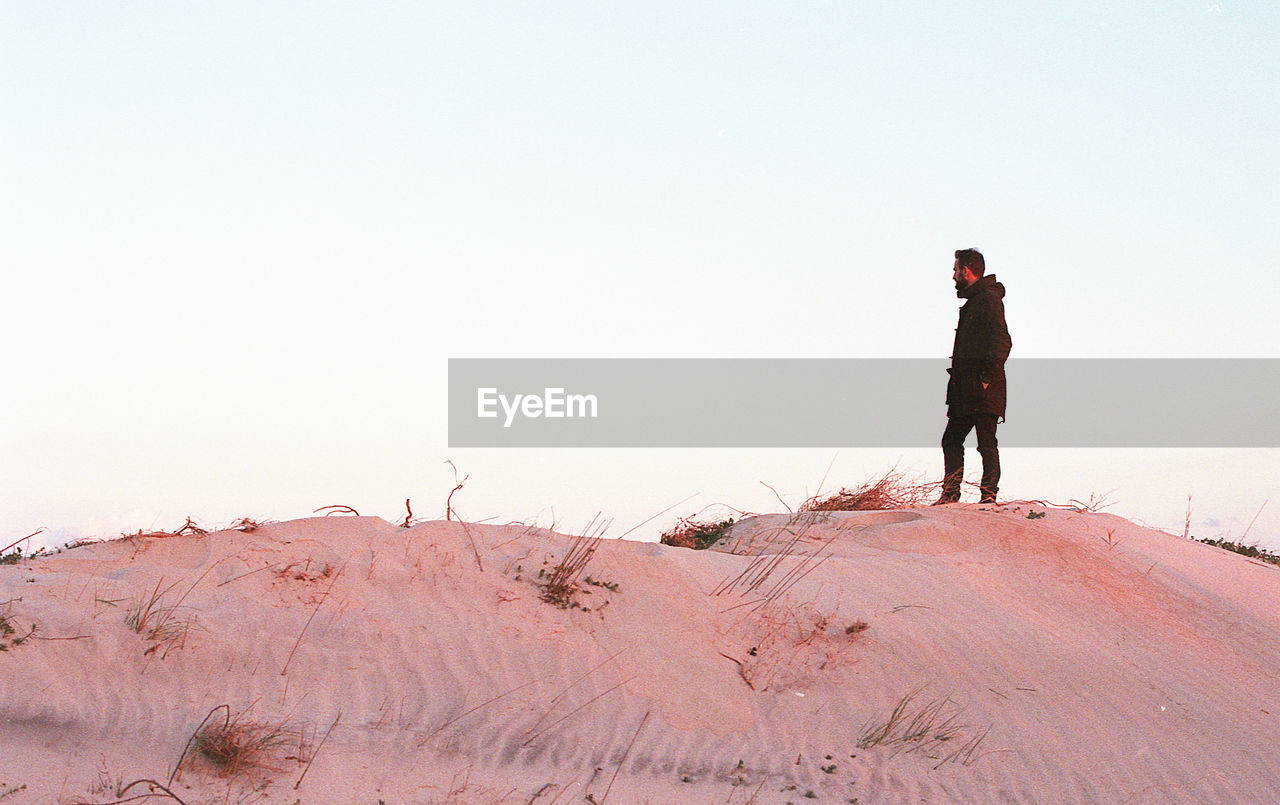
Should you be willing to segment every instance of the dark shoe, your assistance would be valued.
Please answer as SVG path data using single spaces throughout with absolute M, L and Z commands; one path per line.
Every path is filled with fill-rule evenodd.
M 948 495 L 943 495 L 931 505 L 934 506 L 945 505 L 959 502 L 959 497 L 957 496 L 953 497 Z
M 989 504 L 994 505 L 996 504 L 996 500 L 994 495 L 983 495 L 978 502 L 981 504 Z

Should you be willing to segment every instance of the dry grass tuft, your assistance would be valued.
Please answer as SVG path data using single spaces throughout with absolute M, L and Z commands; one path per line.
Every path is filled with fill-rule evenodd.
M 985 754 L 978 751 L 989 732 L 990 726 L 979 731 L 958 721 L 962 708 L 948 698 L 935 699 L 926 703 L 916 704 L 916 698 L 921 691 L 915 690 L 900 699 L 884 722 L 874 722 L 866 726 L 857 745 L 863 749 L 879 746 L 896 747 L 898 751 L 919 752 L 938 762 L 935 769 L 949 762 L 969 766 Z
M 578 607 L 576 596 L 580 588 L 578 582 L 579 577 L 594 554 L 601 540 L 601 537 L 588 537 L 584 535 L 576 538 L 570 549 L 560 561 L 551 570 L 542 586 L 541 600 L 564 609 Z
M 698 550 L 707 549 L 724 537 L 728 536 L 735 521 L 732 517 L 722 521 L 697 521 L 691 518 L 681 518 L 675 527 L 661 534 L 659 543 L 673 546 Z
M 928 505 L 939 492 L 941 483 L 914 483 L 897 471 L 890 471 L 880 478 L 863 484 L 853 489 L 841 488 L 839 492 L 824 498 L 810 498 L 801 505 L 800 510 L 806 512 L 829 511 L 857 511 L 903 509 Z
M 241 517 L 230 525 L 227 529 L 246 533 L 250 533 L 261 527 L 264 523 L 255 519 L 247 517 Z
M 172 649 L 183 647 L 193 622 L 192 618 L 182 617 L 177 614 L 181 604 L 181 599 L 177 604 L 169 605 L 164 603 L 165 596 L 176 586 L 177 582 L 162 588 L 163 577 L 147 597 L 134 599 L 126 613 L 126 626 L 154 644 L 143 653 L 149 655 L 158 652 L 163 659 Z
M 192 736 L 183 754 L 184 758 L 197 759 L 214 768 L 220 775 L 231 776 L 244 772 L 258 770 L 281 771 L 272 765 L 277 750 L 290 744 L 293 737 L 282 726 L 266 724 L 251 720 L 243 713 L 233 715 L 228 705 L 220 705 L 210 712 Z M 211 718 L 219 710 L 223 710 L 223 721 Z

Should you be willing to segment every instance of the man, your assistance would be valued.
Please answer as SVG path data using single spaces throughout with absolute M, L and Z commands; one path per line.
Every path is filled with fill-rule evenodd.
M 984 256 L 975 249 L 956 250 L 953 277 L 958 297 L 966 300 L 959 312 L 947 389 L 948 422 L 942 440 L 945 470 L 941 496 L 935 505 L 959 501 L 964 465 L 964 442 L 970 430 L 977 429 L 978 451 L 982 458 L 983 472 L 980 488 L 980 503 L 995 503 L 1001 473 L 996 434 L 997 422 L 1004 419 L 1006 404 L 1006 382 L 1004 368 L 1012 344 L 1005 321 L 1003 301 L 1005 290 L 994 275 L 986 276 Z

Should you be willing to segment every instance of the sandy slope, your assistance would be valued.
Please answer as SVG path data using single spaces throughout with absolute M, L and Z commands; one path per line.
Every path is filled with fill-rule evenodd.
M 119 540 L 0 568 L 0 610 L 15 628 L 0 656 L 0 803 L 111 803 L 119 786 L 144 777 L 166 784 L 186 751 L 170 790 L 187 803 L 460 803 L 1107 802 L 1277 802 L 1280 790 L 1280 569 L 1102 515 L 1010 505 L 755 518 L 738 523 L 730 540 L 705 553 L 630 541 L 602 541 L 583 574 L 618 588 L 583 584 L 579 608 L 561 609 L 540 600 L 540 577 L 566 553 L 574 538 L 539 529 L 432 522 L 404 529 L 375 518 L 309 519 L 199 536 Z M 198 724 L 220 704 L 249 722 L 280 727 L 285 739 L 252 767 L 227 776 L 186 746 Z M 172 615 L 156 641 L 127 628 L 127 613 L 158 590 Z M 864 744 L 906 697 L 904 717 L 878 746 Z M 917 740 L 902 738 L 914 718 Z

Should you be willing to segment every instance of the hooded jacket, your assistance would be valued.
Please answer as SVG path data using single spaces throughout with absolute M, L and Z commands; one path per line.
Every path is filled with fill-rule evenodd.
M 1003 301 L 1006 288 L 996 280 L 995 275 L 985 275 L 957 293 L 966 300 L 960 310 L 951 359 L 951 366 L 946 399 L 949 416 L 971 416 L 979 414 L 994 414 L 1004 420 L 1007 394 L 1004 365 L 1011 350 L 1012 343 L 1005 320 Z M 984 391 L 983 382 L 988 384 Z

